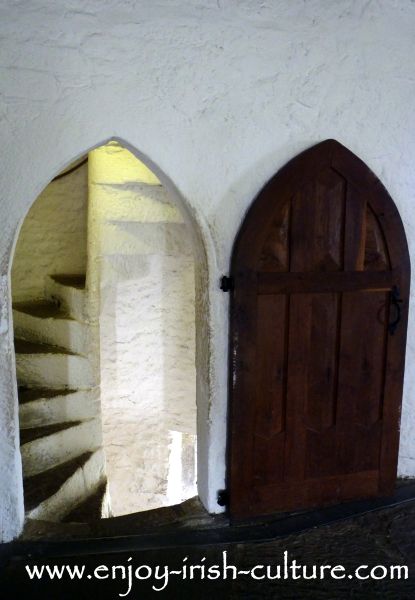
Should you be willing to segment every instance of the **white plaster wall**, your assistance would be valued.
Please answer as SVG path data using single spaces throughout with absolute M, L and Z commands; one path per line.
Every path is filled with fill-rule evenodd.
M 209 265 L 209 282 L 204 281 L 197 266 L 198 305 L 207 314 L 198 331 L 197 351 L 199 360 L 198 397 L 199 491 L 209 511 L 217 510 L 216 491 L 224 485 L 225 465 L 227 378 L 227 319 L 228 297 L 217 289 L 220 275 L 228 270 L 232 243 L 246 209 L 265 181 L 293 155 L 323 139 L 336 138 L 361 157 L 380 177 L 394 198 L 403 218 L 413 256 L 415 241 L 414 191 L 415 187 L 415 113 L 412 106 L 415 90 L 415 3 L 410 0 L 308 0 L 201 0 L 139 0 L 121 3 L 116 0 L 69 0 L 63 4 L 42 0 L 4 0 L 0 8 L 1 57 L 0 134 L 6 153 L 2 156 L 0 178 L 2 234 L 0 241 L 0 272 L 5 283 L 1 303 L 8 303 L 7 276 L 18 226 L 31 204 L 50 179 L 74 159 L 114 136 L 128 143 L 148 163 L 198 227 Z M 7 322 L 1 328 L 0 412 L 2 416 L 0 506 L 3 540 L 18 533 L 22 517 L 16 438 L 17 434 L 11 332 Z M 415 379 L 413 365 L 415 357 L 413 303 L 411 310 L 400 457 L 400 473 L 415 474 Z
M 12 273 L 12 292 L 14 301 L 35 299 L 44 297 L 45 280 L 47 276 L 60 273 L 85 273 L 86 263 L 87 187 L 87 165 L 83 165 L 73 172 L 49 184 L 35 201 L 23 222 L 15 250 Z
M 89 245 L 88 280 L 91 284 L 90 318 L 97 326 L 96 352 L 100 354 L 101 403 L 104 446 L 112 512 L 115 516 L 177 503 L 197 494 L 194 477 L 187 467 L 186 456 L 195 454 L 196 414 L 195 324 L 195 292 L 194 263 L 190 233 L 179 211 L 157 179 L 128 151 L 116 144 L 111 143 L 89 153 Z

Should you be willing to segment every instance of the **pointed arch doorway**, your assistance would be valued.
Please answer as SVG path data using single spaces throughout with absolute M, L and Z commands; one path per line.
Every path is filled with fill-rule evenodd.
M 229 485 L 231 518 L 239 519 L 282 511 L 316 507 L 359 498 L 391 494 L 396 478 L 399 438 L 399 421 L 404 368 L 410 265 L 404 229 L 395 204 L 380 182 L 362 161 L 335 140 L 326 140 L 294 158 L 264 187 L 248 212 L 234 245 L 231 270 L 234 286 L 231 308 Z

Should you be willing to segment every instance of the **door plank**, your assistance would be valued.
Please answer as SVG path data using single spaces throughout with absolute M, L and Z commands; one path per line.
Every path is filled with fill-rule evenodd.
M 290 248 L 290 271 L 298 272 L 317 271 L 337 271 L 343 268 L 343 236 L 345 180 L 329 168 L 319 173 L 316 179 L 311 181 L 292 197 L 292 217 Z

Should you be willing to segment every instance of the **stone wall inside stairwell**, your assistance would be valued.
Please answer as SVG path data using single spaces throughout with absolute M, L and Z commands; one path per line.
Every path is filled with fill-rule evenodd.
M 197 493 L 195 483 L 196 402 L 195 361 L 195 289 L 194 262 L 189 231 L 180 213 L 156 178 L 130 153 L 114 142 L 90 153 L 89 166 L 88 284 L 90 297 L 90 314 L 96 317 L 96 346 L 100 357 L 101 399 L 104 441 L 112 509 L 115 515 L 162 506 L 178 502 Z
M 87 191 L 87 165 L 85 164 L 69 174 L 47 185 L 32 205 L 23 222 L 16 245 L 12 269 L 12 295 L 14 301 L 24 301 L 43 297 L 46 276 L 59 273 L 85 273 L 86 261 Z

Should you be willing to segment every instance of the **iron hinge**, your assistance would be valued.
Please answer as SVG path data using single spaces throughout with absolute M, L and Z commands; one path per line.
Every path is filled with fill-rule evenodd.
M 228 506 L 229 504 L 229 494 L 228 490 L 224 489 L 220 490 L 218 490 L 217 495 L 217 502 L 219 506 Z
M 228 292 L 233 291 L 234 287 L 234 281 L 232 277 L 224 275 L 221 279 L 220 288 L 223 292 Z
M 391 306 L 393 306 L 395 310 L 394 318 L 388 325 L 389 334 L 393 335 L 396 331 L 398 325 L 402 317 L 402 313 L 401 306 L 404 303 L 400 296 L 399 288 L 395 284 L 391 291 Z

